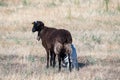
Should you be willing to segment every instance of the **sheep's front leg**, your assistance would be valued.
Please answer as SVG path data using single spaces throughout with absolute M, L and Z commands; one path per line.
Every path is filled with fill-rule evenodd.
M 56 60 L 55 62 L 56 54 L 53 52 L 55 51 L 50 51 L 50 58 L 51 56 L 50 61 L 50 66 L 53 66 L 54 69 L 56 62 Z
M 61 71 L 61 58 L 60 54 L 58 54 L 58 58 L 59 64 L 59 71 Z
M 47 66 L 45 67 L 49 68 L 49 51 L 47 51 Z

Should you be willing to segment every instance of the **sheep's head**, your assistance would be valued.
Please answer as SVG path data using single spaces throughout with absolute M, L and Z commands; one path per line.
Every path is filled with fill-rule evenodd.
M 35 21 L 31 24 L 33 24 L 32 32 L 36 32 L 37 30 L 38 34 L 37 39 L 39 42 L 40 38 L 40 33 L 41 31 L 44 27 L 44 23 L 41 21 Z
M 41 21 L 35 21 L 31 24 L 33 24 L 32 32 L 41 31 L 44 27 L 44 23 Z

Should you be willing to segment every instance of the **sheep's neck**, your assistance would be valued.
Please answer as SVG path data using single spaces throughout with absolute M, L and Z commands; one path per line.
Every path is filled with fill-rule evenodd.
M 40 32 L 38 32 L 38 36 L 40 36 Z
M 38 37 L 42 38 L 42 36 L 43 30 L 39 31 L 38 32 Z

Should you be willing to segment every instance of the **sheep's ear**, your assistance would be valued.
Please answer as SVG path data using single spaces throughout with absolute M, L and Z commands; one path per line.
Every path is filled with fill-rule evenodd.
M 38 21 L 34 21 L 34 22 L 31 23 L 33 24 L 38 23 L 36 22 Z
M 31 23 L 34 24 L 34 22 Z
M 42 22 L 39 24 L 42 26 L 44 26 L 44 23 Z
M 37 21 L 37 26 L 44 26 L 44 23 L 40 21 Z

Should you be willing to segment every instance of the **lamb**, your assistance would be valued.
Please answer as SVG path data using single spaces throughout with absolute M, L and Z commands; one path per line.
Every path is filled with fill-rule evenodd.
M 41 21 L 35 21 L 31 24 L 33 24 L 32 32 L 36 32 L 37 31 L 38 33 L 37 40 L 40 40 L 41 39 L 43 47 L 44 47 L 47 53 L 47 66 L 46 66 L 48 69 L 49 65 L 49 55 L 51 56 L 50 61 L 50 65 L 54 67 L 55 67 L 56 62 L 55 59 L 56 55 L 58 56 L 59 68 L 59 72 L 61 69 L 61 60 L 64 58 L 61 56 L 65 54 L 68 55 L 69 63 L 69 69 L 71 72 L 71 66 L 70 55 L 72 51 L 71 47 L 72 41 L 72 37 L 69 31 L 68 31 L 64 29 L 61 29 L 51 28 L 43 25 L 45 24 Z

